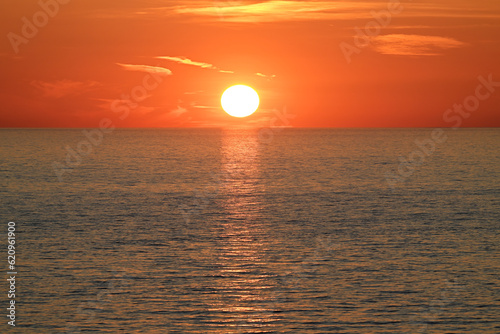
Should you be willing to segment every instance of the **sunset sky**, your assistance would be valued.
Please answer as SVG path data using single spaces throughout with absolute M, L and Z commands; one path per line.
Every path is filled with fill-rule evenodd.
M 0 26 L 3 36 L 0 46 L 1 89 L 0 127 L 98 127 L 101 119 L 108 118 L 118 127 L 212 127 L 232 125 L 268 126 L 278 112 L 281 117 L 272 124 L 299 127 L 442 127 L 452 125 L 442 119 L 446 111 L 475 93 L 481 75 L 500 83 L 500 0 L 402 0 L 399 5 L 393 1 L 265 1 L 69 0 L 3 0 L 0 12 Z M 236 84 L 247 84 L 260 94 L 261 104 L 257 113 L 243 119 L 230 117 L 220 108 L 220 96 L 226 88 Z M 500 86 L 462 123 L 464 127 L 500 126 Z M 368 40 L 354 37 L 368 25 L 372 29 Z

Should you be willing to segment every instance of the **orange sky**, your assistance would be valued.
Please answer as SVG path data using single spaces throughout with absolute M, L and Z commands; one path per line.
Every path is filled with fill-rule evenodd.
M 4 36 L 0 45 L 1 90 L 0 127 L 98 127 L 101 119 L 108 118 L 118 127 L 186 127 L 240 125 L 269 126 L 277 111 L 283 116 L 273 124 L 303 127 L 438 127 L 454 125 L 442 118 L 448 109 L 474 95 L 481 76 L 500 83 L 500 0 L 411 0 L 363 1 L 269 1 L 67 0 L 3 0 L 0 12 L 0 28 Z M 253 116 L 236 120 L 220 109 L 220 96 L 226 87 L 241 83 L 250 85 L 260 93 L 261 107 Z M 460 125 L 465 127 L 500 126 L 500 87 L 496 87 Z M 354 37 L 368 25 L 371 35 L 366 41 Z

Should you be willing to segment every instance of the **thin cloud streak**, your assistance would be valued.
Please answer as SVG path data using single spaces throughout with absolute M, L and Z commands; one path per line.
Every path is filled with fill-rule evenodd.
M 84 81 L 84 82 L 68 80 L 59 80 L 51 82 L 47 82 L 34 80 L 30 83 L 35 89 L 45 97 L 50 98 L 58 99 L 66 96 L 75 95 L 81 94 L 85 92 L 101 85 L 97 82 L 93 81 Z
M 163 59 L 172 61 L 177 62 L 183 64 L 201 67 L 202 68 L 217 69 L 214 65 L 207 63 L 200 62 L 191 60 L 186 57 L 179 57 L 163 56 L 159 56 L 158 59 Z
M 171 8 L 172 12 L 182 15 L 191 15 L 208 18 L 224 22 L 238 22 L 242 23 L 261 22 L 300 21 L 341 20 L 364 20 L 372 17 L 371 12 L 387 9 L 389 0 L 371 1 L 327 1 L 323 0 L 315 1 L 272 0 L 248 4 L 225 6 L 215 6 L 213 1 L 201 1 Z M 498 13 L 491 13 L 479 7 L 471 8 L 471 4 L 456 4 L 451 8 L 442 4 L 412 3 L 400 1 L 405 11 L 397 16 L 404 17 L 439 17 L 462 18 L 477 18 L 494 19 L 500 17 Z
M 416 56 L 434 56 L 443 55 L 442 51 L 447 49 L 458 48 L 466 46 L 467 44 L 452 38 L 437 36 L 411 35 L 402 34 L 392 34 L 388 35 L 382 35 L 374 38 L 374 49 L 381 54 L 393 55 Z
M 173 1 L 151 0 L 146 4 L 142 3 L 131 11 L 126 9 L 109 11 L 100 9 L 99 12 L 94 12 L 87 14 L 94 19 L 139 19 L 152 18 L 156 19 L 168 17 L 179 16 L 189 20 L 199 18 L 215 22 L 236 22 L 245 23 L 299 21 L 344 20 L 361 20 L 372 19 L 371 11 L 387 10 L 389 0 L 358 1 L 336 0 L 329 1 L 325 0 L 298 1 L 286 0 L 256 1 L 249 4 L 242 1 L 203 0 L 196 1 L 187 0 L 178 5 Z M 437 2 L 433 3 L 405 0 L 399 1 L 404 9 L 397 17 L 430 18 L 460 18 L 494 20 L 500 18 L 500 5 L 492 2 L 489 8 L 469 1 L 454 2 L 453 6 Z
M 187 111 L 187 109 L 180 106 L 176 106 L 178 107 L 174 109 L 169 112 L 168 115 L 172 117 L 177 118 L 186 113 Z
M 340 18 L 348 12 L 367 12 L 373 8 L 373 3 L 365 2 L 329 1 L 310 1 L 306 2 L 283 0 L 273 0 L 264 2 L 231 6 L 215 6 L 205 3 L 205 6 L 178 6 L 173 9 L 177 14 L 187 14 L 217 18 L 224 17 L 224 21 L 239 22 L 270 22 L 277 21 L 310 20 Z
M 220 107 L 216 106 L 210 106 L 196 105 L 191 106 L 194 108 L 201 109 L 216 109 Z
M 186 65 L 194 66 L 206 69 L 209 69 L 216 70 L 222 73 L 235 73 L 232 71 L 222 70 L 213 65 L 209 63 L 194 61 L 186 57 L 158 56 L 157 59 L 162 59 L 171 61 Z
M 166 68 L 154 66 L 145 65 L 141 65 L 125 64 L 118 63 L 116 64 L 120 66 L 126 70 L 131 71 L 137 71 L 163 75 L 172 75 L 172 71 Z
M 186 65 L 195 66 L 200 68 L 207 69 L 215 70 L 221 73 L 235 74 L 234 73 L 236 72 L 229 70 L 224 70 L 219 68 L 212 64 L 204 62 L 196 61 L 194 61 L 186 57 L 180 56 L 158 56 L 154 58 L 160 59 L 167 60 Z M 260 73 L 255 73 L 255 75 L 266 78 L 274 78 L 277 76 L 275 75 L 267 75 Z
M 277 76 L 275 75 L 268 75 L 260 73 L 256 73 L 254 74 L 260 77 L 271 79 L 271 78 L 275 78 Z

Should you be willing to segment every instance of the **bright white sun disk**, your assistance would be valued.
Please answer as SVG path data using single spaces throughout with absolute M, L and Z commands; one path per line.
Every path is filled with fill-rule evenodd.
M 246 117 L 252 114 L 256 111 L 258 107 L 260 102 L 259 97 L 256 91 L 250 87 L 245 85 L 237 85 L 229 87 L 222 95 L 221 100 L 221 105 L 225 112 L 232 116 L 237 117 Z

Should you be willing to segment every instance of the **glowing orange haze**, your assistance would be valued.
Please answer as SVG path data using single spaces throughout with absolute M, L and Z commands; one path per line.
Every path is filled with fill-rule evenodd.
M 203 1 L 44 0 L 38 1 L 16 0 L 0 11 L 0 26 L 4 36 L 0 51 L 1 79 L 0 127 L 98 127 L 102 119 L 108 119 L 117 127 L 187 127 L 240 125 L 269 126 L 277 109 L 282 115 L 274 124 L 301 127 L 427 127 L 460 126 L 471 127 L 500 126 L 500 27 L 500 0 L 375 1 Z M 262 104 L 256 113 L 244 119 L 233 119 L 220 108 L 220 95 L 228 86 L 245 83 L 259 92 Z M 464 102 L 470 112 L 459 110 Z

